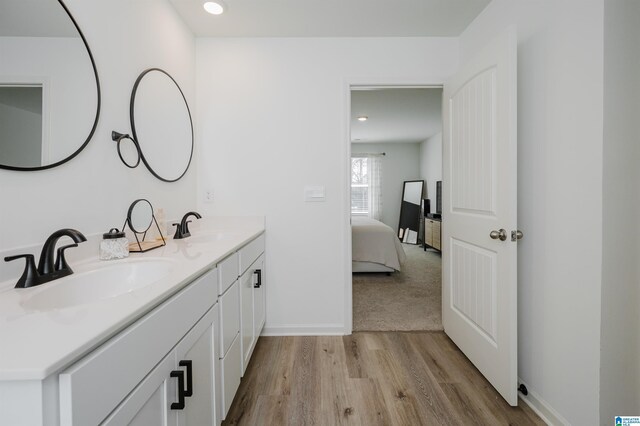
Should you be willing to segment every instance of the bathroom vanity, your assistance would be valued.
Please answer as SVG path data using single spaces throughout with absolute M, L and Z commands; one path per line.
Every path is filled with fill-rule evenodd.
M 264 222 L 262 218 L 212 218 L 195 221 L 191 237 L 181 240 L 171 240 L 162 248 L 123 260 L 103 262 L 92 259 L 74 267 L 74 275 L 28 289 L 1 288 L 0 297 L 0 424 L 21 425 L 91 425 L 95 424 L 186 425 L 220 424 L 228 411 L 265 322 L 266 308 L 264 264 Z

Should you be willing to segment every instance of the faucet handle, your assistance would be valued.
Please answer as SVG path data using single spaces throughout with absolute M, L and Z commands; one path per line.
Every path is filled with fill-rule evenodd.
M 180 223 L 174 223 L 171 225 L 176 227 L 176 230 L 174 234 L 173 239 L 181 239 L 183 238 L 182 233 L 182 228 Z
M 183 237 L 188 237 L 191 235 L 190 232 L 188 225 L 188 224 L 192 222 L 193 221 L 189 220 L 185 222 L 183 232 Z
M 55 264 L 55 271 L 67 270 L 72 272 L 71 268 L 66 261 L 64 254 L 64 251 L 69 248 L 76 247 L 79 245 L 75 243 L 68 245 L 62 246 L 57 249 L 57 256 Z
M 35 263 L 35 259 L 33 254 L 22 254 L 20 255 L 8 256 L 4 258 L 5 262 L 10 262 L 21 258 L 25 258 L 26 262 L 24 271 L 22 275 L 15 286 L 15 288 L 25 288 L 34 286 L 39 284 L 39 275 Z

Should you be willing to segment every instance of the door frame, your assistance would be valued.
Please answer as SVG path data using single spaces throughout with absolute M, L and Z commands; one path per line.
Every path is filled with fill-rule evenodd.
M 342 220 L 343 228 L 343 250 L 342 257 L 345 262 L 344 267 L 345 275 L 344 280 L 345 284 L 344 303 L 344 335 L 351 335 L 353 330 L 352 253 L 351 213 L 350 187 L 351 181 L 351 168 L 350 164 L 351 154 L 351 90 L 357 90 L 395 88 L 443 88 L 445 81 L 441 78 L 407 79 L 389 77 L 391 78 L 344 78 L 343 83 L 343 91 L 345 111 L 342 115 L 344 132 L 343 143 L 343 166 L 341 175 L 343 199 L 343 216 Z

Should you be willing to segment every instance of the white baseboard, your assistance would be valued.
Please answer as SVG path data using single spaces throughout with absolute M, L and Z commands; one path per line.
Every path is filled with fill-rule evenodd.
M 528 393 L 526 396 L 519 392 L 519 396 L 547 425 L 554 426 L 561 426 L 570 425 L 570 423 L 565 419 L 543 399 L 523 381 L 519 378 L 519 383 L 523 384 L 527 387 Z
M 265 325 L 265 326 L 261 334 L 263 336 L 314 336 L 345 335 L 345 328 L 343 324 L 320 324 L 318 325 L 279 325 L 273 326 Z

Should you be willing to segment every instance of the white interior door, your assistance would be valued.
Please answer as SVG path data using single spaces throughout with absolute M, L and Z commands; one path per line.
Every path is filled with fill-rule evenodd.
M 480 51 L 471 62 L 464 64 L 458 74 L 444 86 L 443 101 L 444 128 L 443 133 L 443 305 L 442 309 L 444 330 L 448 335 L 506 400 L 510 405 L 517 405 L 517 245 L 511 234 L 517 226 L 517 118 L 516 109 L 517 49 L 515 29 L 511 28 Z

